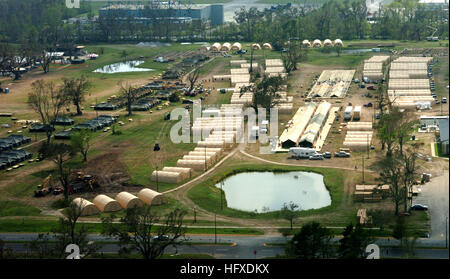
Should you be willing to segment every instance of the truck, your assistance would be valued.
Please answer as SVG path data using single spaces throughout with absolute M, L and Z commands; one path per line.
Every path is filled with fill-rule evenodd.
M 347 106 L 344 113 L 344 120 L 350 120 L 352 118 L 353 114 L 353 107 L 351 106 Z
M 316 153 L 315 149 L 311 148 L 299 147 L 291 147 L 288 153 L 293 155 L 291 156 L 295 158 L 300 158 L 309 159 L 309 157 L 315 155 Z
M 355 121 L 360 120 L 361 114 L 361 106 L 355 106 L 355 109 L 353 111 L 353 120 Z

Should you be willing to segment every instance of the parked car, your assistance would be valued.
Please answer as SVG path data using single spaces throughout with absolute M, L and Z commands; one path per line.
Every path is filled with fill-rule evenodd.
M 445 97 L 442 98 L 442 103 L 447 103 L 447 98 Z
M 334 157 L 344 157 L 342 158 L 350 157 L 350 153 L 343 151 L 339 151 L 341 152 L 336 152 L 334 153 Z
M 440 104 L 440 102 L 441 101 L 437 100 L 436 99 L 435 104 Z
M 410 207 L 411 210 L 426 211 L 428 210 L 428 206 L 420 204 L 415 204 Z
M 331 152 L 324 152 L 323 155 L 324 158 L 332 158 L 332 156 Z
M 323 160 L 323 158 L 322 154 L 318 154 L 320 153 L 312 155 L 309 157 L 309 160 Z
M 366 104 L 364 104 L 364 107 L 373 107 L 373 104 L 370 102 Z

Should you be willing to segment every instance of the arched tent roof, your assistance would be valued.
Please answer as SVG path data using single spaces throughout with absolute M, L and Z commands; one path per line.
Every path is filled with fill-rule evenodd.
M 330 39 L 326 39 L 325 41 L 324 39 L 323 45 L 328 47 L 333 45 L 332 41 Z
M 343 47 L 343 43 L 342 40 L 338 39 L 337 38 L 334 42 L 334 46 L 339 46 Z
M 233 44 L 231 48 L 231 50 L 236 51 L 238 51 L 242 49 L 242 45 L 238 42 L 237 42 Z
M 260 50 L 261 48 L 261 47 L 258 43 L 254 43 L 253 45 L 252 43 L 252 48 L 255 50 Z
M 143 206 L 143 202 L 137 197 L 127 192 L 120 192 L 115 198 L 115 200 L 119 202 L 122 207 L 126 209 L 130 208 L 139 207 Z
M 208 45 L 202 45 L 200 48 L 201 51 L 209 51 L 211 47 Z
M 316 39 L 315 41 L 314 39 L 312 46 L 316 48 L 318 48 L 322 47 L 322 42 L 320 40 Z
M 211 46 L 211 50 L 216 51 L 220 51 L 221 47 L 221 44 L 216 42 L 217 43 L 215 43 Z
M 136 195 L 143 201 L 143 202 L 149 205 L 159 205 L 167 203 L 168 200 L 167 197 L 166 197 L 160 193 L 147 188 L 143 189 Z
M 309 40 L 303 40 L 302 43 L 303 46 L 306 47 L 311 47 L 311 42 L 310 44 Z
M 112 212 L 121 210 L 122 208 L 119 202 L 107 196 L 102 194 L 103 195 L 99 195 L 94 198 L 93 202 L 98 209 L 103 212 Z
M 85 199 L 81 198 L 77 198 L 73 200 L 73 203 L 77 205 L 81 210 L 81 216 L 95 215 L 96 214 L 100 213 L 99 209 L 92 203 Z
M 225 43 L 224 43 L 220 49 L 222 51 L 229 51 L 231 48 L 231 44 L 227 42 Z
M 272 50 L 272 45 L 269 43 L 264 43 L 263 46 L 264 49 Z

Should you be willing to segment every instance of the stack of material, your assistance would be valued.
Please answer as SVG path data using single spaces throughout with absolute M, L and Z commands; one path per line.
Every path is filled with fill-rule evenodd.
M 231 84 L 234 85 L 238 83 L 249 83 L 250 81 L 250 75 L 248 74 L 234 74 L 236 75 L 231 75 Z
M 344 98 L 354 76 L 355 70 L 324 70 L 321 75 L 317 81 L 312 88 L 308 96 L 310 98 L 316 97 L 323 98 L 330 98 L 335 97 L 340 98 Z
M 220 49 L 222 51 L 230 51 L 231 49 L 231 44 L 227 42 L 225 43 L 224 43 Z
M 200 147 L 196 147 L 193 152 L 199 152 L 204 154 L 205 150 L 208 153 L 213 153 L 217 154 L 217 157 L 220 157 L 223 151 L 221 148 L 208 148 Z
M 317 108 L 310 122 L 300 139 L 299 144 L 300 147 L 304 147 L 313 148 L 319 135 L 321 130 L 325 123 L 331 108 L 331 104 L 327 102 L 321 102 Z
M 258 43 L 254 43 L 253 45 L 252 43 L 252 49 L 255 50 L 260 50 L 261 48 L 261 47 Z
M 266 59 L 265 64 L 266 68 L 273 67 L 283 67 L 283 63 L 281 59 Z
M 198 151 L 191 151 L 187 154 L 190 156 L 202 156 L 211 157 L 211 158 L 213 161 L 217 161 L 219 157 L 219 154 L 217 152 L 203 151 L 204 152 Z
M 311 42 L 310 44 L 309 40 L 303 40 L 302 42 L 302 46 L 308 48 L 312 47 L 311 46 Z
M 115 200 L 105 195 L 99 195 L 94 198 L 93 202 L 98 209 L 102 212 L 113 212 L 118 211 L 122 209 L 121 205 Z
M 347 126 L 347 130 L 350 131 L 371 131 L 373 130 L 372 126 L 372 122 L 348 122 Z
M 231 50 L 236 51 L 238 51 L 242 49 L 242 45 L 238 42 L 235 43 L 231 46 Z
M 141 201 L 142 200 L 145 203 L 149 205 L 159 205 L 166 204 L 168 201 L 167 197 L 166 197 L 160 193 L 159 193 L 148 188 L 145 188 L 140 191 L 137 195 Z
M 211 46 L 210 50 L 212 51 L 216 51 L 216 52 L 220 51 L 221 47 L 221 44 L 219 43 L 215 43 Z
M 156 181 L 166 183 L 178 183 L 182 182 L 185 178 L 184 174 L 180 172 L 168 171 L 156 171 L 156 170 L 152 172 L 151 181 Z
M 428 74 L 427 70 L 393 70 L 389 72 L 390 79 L 424 79 L 428 78 Z
M 364 61 L 364 65 L 363 76 L 374 80 L 381 79 L 383 76 L 383 65 L 387 63 L 388 62 L 390 57 L 388 56 L 374 56 L 369 59 Z
M 231 79 L 231 75 L 214 75 L 213 77 L 213 81 L 230 81 Z
M 390 79 L 389 82 L 389 89 L 392 90 L 407 89 L 405 90 L 414 89 L 430 89 L 430 84 L 428 79 Z
M 356 201 L 370 202 L 374 202 L 381 201 L 382 199 L 383 192 L 388 192 L 389 190 L 389 185 L 378 186 L 376 185 L 356 185 L 356 190 L 354 193 L 354 197 Z
M 250 65 L 252 64 L 252 70 L 256 70 L 260 69 L 258 67 L 258 63 L 254 62 L 252 63 L 245 63 L 240 64 L 240 67 L 243 68 L 250 68 Z
M 212 165 L 215 162 L 214 157 L 215 156 L 210 156 L 203 154 L 201 155 L 184 155 L 182 159 L 185 160 L 204 160 L 206 161 L 208 165 Z
M 427 64 L 425 63 L 410 63 L 396 62 L 397 60 L 391 63 L 390 69 L 391 71 L 402 70 L 422 70 L 427 69 Z
M 139 207 L 143 206 L 143 202 L 137 197 L 127 192 L 120 192 L 115 198 L 115 199 L 122 207 L 123 208 L 127 209 L 130 208 Z
M 177 166 L 180 167 L 184 167 L 193 169 L 199 171 L 205 171 L 210 165 L 210 163 L 204 160 L 191 160 L 179 159 L 177 162 Z
M 183 180 L 185 180 L 191 178 L 192 174 L 192 169 L 188 168 L 172 167 L 165 167 L 161 170 L 167 172 L 174 172 L 179 173 L 183 176 Z
M 253 102 L 253 97 L 254 97 L 253 93 L 249 92 L 245 92 L 247 93 L 233 93 L 231 99 L 231 104 L 242 104 L 246 105 L 254 103 Z
M 362 225 L 366 224 L 371 223 L 372 217 L 367 215 L 367 210 L 365 209 L 359 209 L 357 213 L 357 217 L 361 218 L 360 219 L 360 224 Z
M 279 113 L 284 114 L 291 114 L 293 109 L 293 103 L 280 103 L 275 105 L 275 108 L 277 108 Z
M 231 66 L 239 66 L 244 63 L 248 63 L 247 60 L 231 60 L 230 63 Z
M 427 89 L 412 89 L 404 90 L 400 89 L 402 90 L 388 90 L 388 95 L 391 96 L 395 97 L 398 96 L 431 96 L 431 91 Z
M 234 68 L 230 69 L 230 70 L 232 77 L 233 75 L 246 74 L 246 75 L 249 74 L 248 68 Z
M 343 143 L 344 146 L 351 149 L 353 151 L 363 151 L 368 149 L 372 141 L 373 132 L 371 131 L 351 131 L 347 130 L 347 133 Z
M 289 126 L 284 130 L 279 139 L 283 148 L 288 148 L 298 146 L 301 137 L 312 117 L 316 109 L 316 103 L 310 102 L 305 104 L 305 106 L 299 108 L 293 117 L 289 122 Z
M 81 216 L 85 216 L 99 214 L 100 212 L 99 208 L 94 204 L 85 199 L 81 198 L 77 198 L 73 200 L 73 202 L 77 207 L 77 208 L 81 210 Z
M 315 39 L 312 44 L 313 47 L 316 48 L 321 48 L 323 46 L 321 41 L 317 39 Z
M 396 63 L 426 63 L 428 64 L 432 62 L 433 61 L 433 57 L 418 57 L 402 56 L 404 57 L 400 57 L 395 60 Z

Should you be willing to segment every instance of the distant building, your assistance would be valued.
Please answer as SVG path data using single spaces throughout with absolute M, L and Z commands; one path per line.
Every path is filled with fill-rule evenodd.
M 424 5 L 427 9 L 436 10 L 448 10 L 449 5 L 448 1 L 450 0 L 419 0 L 419 4 L 420 4 Z
M 104 7 L 99 10 L 99 19 L 106 18 L 110 16 L 123 20 L 127 20 L 132 19 L 139 22 L 150 24 L 159 19 L 169 19 L 177 23 L 182 23 L 200 20 L 203 22 L 208 22 L 212 25 L 220 25 L 224 23 L 224 14 L 223 5 L 218 4 L 208 5 L 194 5 L 187 7 L 179 5 L 180 6 L 173 6 L 161 4 L 157 6 L 153 5 L 131 5 L 114 4 Z

